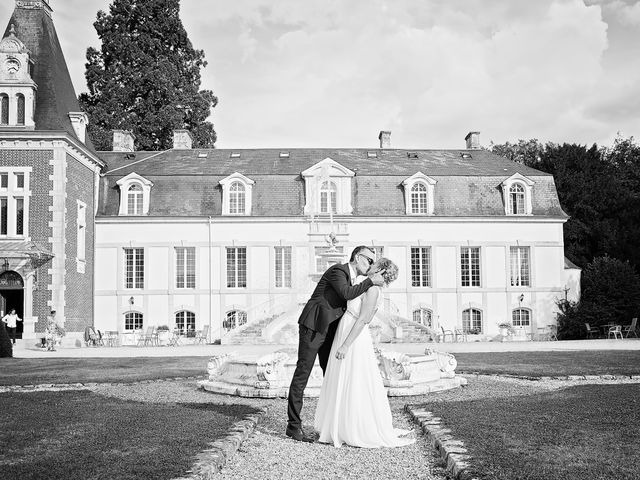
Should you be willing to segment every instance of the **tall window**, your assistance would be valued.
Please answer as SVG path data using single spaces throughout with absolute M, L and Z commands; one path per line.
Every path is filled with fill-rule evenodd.
M 283 287 L 290 288 L 292 284 L 291 279 L 292 275 L 291 268 L 292 247 L 288 246 L 277 246 L 275 249 L 275 287 Z
M 226 247 L 227 257 L 227 288 L 246 288 L 247 284 L 246 259 L 246 247 Z
M 129 331 L 138 330 L 143 328 L 143 314 L 138 312 L 129 312 L 125 314 L 125 321 L 124 330 Z
M 523 185 L 519 183 L 514 183 L 509 190 L 509 194 L 510 212 L 513 214 L 525 214 L 525 189 Z
M 430 247 L 411 247 L 411 270 L 412 286 L 417 287 L 431 287 L 431 251 Z
M 530 326 L 530 310 L 522 308 L 512 310 L 512 325 L 519 327 L 525 327 Z
M 412 186 L 410 195 L 411 201 L 411 213 L 418 214 L 424 214 L 428 213 L 427 206 L 427 188 L 425 184 L 421 182 L 417 182 Z
M 510 247 L 510 279 L 511 286 L 530 286 L 530 261 L 529 254 L 530 250 L 529 247 Z
M 322 183 L 320 191 L 320 213 L 331 213 L 335 214 L 337 211 L 337 189 L 335 183 L 328 181 Z
M 428 309 L 424 308 L 420 308 L 413 311 L 413 321 L 421 324 L 428 327 L 433 327 L 432 322 L 432 311 Z
M 125 258 L 125 288 L 130 289 L 140 289 L 144 288 L 144 248 L 124 248 Z
M 245 199 L 246 197 L 245 192 L 245 188 L 243 184 L 239 182 L 233 182 L 230 187 L 229 192 L 229 214 L 245 214 Z
M 9 98 L 7 94 L 0 94 L 0 124 L 7 125 L 9 124 Z
M 461 247 L 461 286 L 480 286 L 480 247 Z
M 29 184 L 29 169 L 15 167 L 0 173 L 0 235 L 10 237 L 14 236 L 21 237 L 28 236 L 28 220 Z
M 483 328 L 482 323 L 482 314 L 481 310 L 473 308 L 469 308 L 462 312 L 462 321 L 463 331 L 469 333 L 482 333 Z
M 128 215 L 142 215 L 143 209 L 143 191 L 142 187 L 138 184 L 134 184 L 129 187 L 127 194 L 127 211 Z
M 229 331 L 243 325 L 247 322 L 247 316 L 246 312 L 239 310 L 234 310 L 227 312 L 226 317 L 223 321 L 222 327 L 225 331 Z
M 25 123 L 25 98 L 23 94 L 18 94 L 17 97 L 17 124 L 20 125 L 24 125 Z
M 175 249 L 176 255 L 176 288 L 195 288 L 195 247 L 178 247 Z
M 315 259 L 316 273 L 324 273 L 332 264 L 336 262 L 339 255 L 332 257 L 330 251 L 330 247 L 326 246 L 320 247 L 314 247 Z M 337 251 L 340 255 L 344 252 L 344 248 L 340 246 L 335 247 Z
M 86 254 L 86 204 L 78 202 L 77 207 L 77 260 L 85 260 Z
M 175 318 L 175 323 L 176 329 L 180 330 L 180 334 L 184 334 L 188 331 L 195 331 L 195 313 L 188 311 L 181 311 L 176 313 Z

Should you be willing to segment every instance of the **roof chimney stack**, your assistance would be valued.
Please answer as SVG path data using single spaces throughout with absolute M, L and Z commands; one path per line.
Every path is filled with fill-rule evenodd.
M 69 112 L 69 117 L 71 121 L 74 130 L 78 138 L 82 143 L 86 143 L 86 130 L 89 120 L 87 114 L 83 112 Z
M 472 131 L 474 132 L 469 132 L 465 138 L 466 144 L 466 148 L 469 149 L 479 149 L 481 148 L 479 138 L 480 132 L 476 131 Z
M 380 147 L 381 149 L 386 148 L 390 148 L 391 144 L 390 143 L 391 131 L 380 131 L 379 136 L 380 143 Z
M 134 144 L 135 136 L 131 131 L 125 130 L 113 130 L 113 151 L 118 152 L 135 152 Z
M 184 129 L 178 130 L 173 130 L 173 149 L 192 149 L 193 139 L 192 135 L 189 131 Z

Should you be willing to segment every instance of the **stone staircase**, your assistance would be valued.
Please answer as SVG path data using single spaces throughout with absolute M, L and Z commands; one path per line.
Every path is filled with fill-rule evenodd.
M 402 336 L 399 338 L 393 338 L 390 343 L 426 343 L 431 341 L 435 342 L 436 336 L 436 332 L 422 325 L 402 317 L 395 317 L 393 320 L 402 331 Z
M 268 324 L 272 322 L 282 314 L 278 314 L 254 322 L 242 330 L 229 332 L 224 338 L 223 336 L 221 343 L 231 345 L 250 345 L 265 344 L 269 343 L 262 337 L 262 331 Z

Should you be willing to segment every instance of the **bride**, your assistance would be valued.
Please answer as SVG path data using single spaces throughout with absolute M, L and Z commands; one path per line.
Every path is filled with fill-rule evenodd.
M 380 287 L 374 286 L 360 296 L 348 302 L 347 309 L 338 326 L 332 346 L 315 414 L 314 426 L 319 435 L 319 441 L 339 447 L 344 443 L 353 446 L 367 448 L 406 446 L 416 441 L 412 438 L 403 438 L 409 431 L 393 428 L 391 411 L 373 347 L 368 325 L 382 301 L 382 293 Z M 389 259 L 381 258 L 371 267 L 371 271 L 382 271 L 386 286 L 398 277 L 398 267 Z

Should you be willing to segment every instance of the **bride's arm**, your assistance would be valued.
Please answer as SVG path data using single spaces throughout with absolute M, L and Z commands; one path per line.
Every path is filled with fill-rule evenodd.
M 380 288 L 376 287 L 369 289 L 363 296 L 360 313 L 343 343 L 336 351 L 336 358 L 340 360 L 344 358 L 351 345 L 359 335 L 364 328 L 372 319 L 376 310 L 377 300 L 380 293 Z

